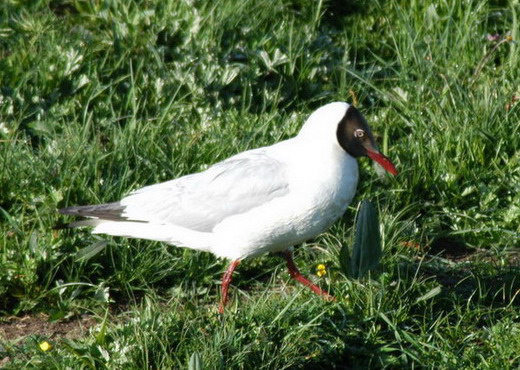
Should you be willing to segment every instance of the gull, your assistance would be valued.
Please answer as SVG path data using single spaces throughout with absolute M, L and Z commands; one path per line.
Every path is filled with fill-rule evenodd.
M 358 181 L 358 164 L 356 158 L 366 156 L 378 163 L 389 173 L 396 175 L 397 170 L 390 160 L 379 151 L 368 124 L 357 108 L 344 102 L 333 102 L 319 108 L 310 115 L 296 136 L 273 145 L 245 151 L 212 165 L 204 171 L 138 189 L 119 201 L 111 203 L 63 208 L 58 211 L 66 215 L 81 216 L 89 219 L 70 223 L 67 227 L 92 226 L 92 233 L 160 241 L 168 244 L 212 253 L 216 256 L 232 260 L 222 279 L 219 312 L 223 313 L 233 272 L 242 260 L 270 252 L 281 252 L 285 259 L 290 276 L 330 301 L 333 297 L 302 275 L 294 263 L 292 253 L 294 246 L 313 238 L 327 229 L 344 213 L 354 196 Z

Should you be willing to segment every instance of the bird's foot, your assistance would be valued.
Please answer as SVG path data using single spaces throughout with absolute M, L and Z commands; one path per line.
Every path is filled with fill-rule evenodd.
M 322 296 L 325 300 L 330 301 L 336 301 L 335 297 L 334 297 L 324 290 L 303 276 L 294 263 L 292 255 L 292 251 L 284 251 L 283 255 L 286 261 L 290 276 L 294 279 L 298 281 L 309 288 L 318 295 Z

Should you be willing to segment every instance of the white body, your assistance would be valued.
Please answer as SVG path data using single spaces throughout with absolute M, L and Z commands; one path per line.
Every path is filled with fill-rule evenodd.
M 274 251 L 281 251 L 314 237 L 325 230 L 343 214 L 354 196 L 358 179 L 357 161 L 340 146 L 336 136 L 337 124 L 350 105 L 344 103 L 331 103 L 319 109 L 310 116 L 297 137 L 270 146 L 243 152 L 211 167 L 206 171 L 140 189 L 121 200 L 120 204 L 125 207 L 123 214 L 125 221 L 115 221 L 96 219 L 89 222 L 96 227 L 92 232 L 162 241 L 173 245 L 211 252 L 218 256 L 236 260 Z

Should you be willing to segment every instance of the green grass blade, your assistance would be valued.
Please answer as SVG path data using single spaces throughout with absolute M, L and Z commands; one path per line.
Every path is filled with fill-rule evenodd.
M 97 255 L 99 253 L 103 251 L 108 244 L 108 241 L 102 240 L 94 243 L 84 248 L 83 248 L 76 253 L 75 260 L 79 262 L 80 261 L 86 261 Z

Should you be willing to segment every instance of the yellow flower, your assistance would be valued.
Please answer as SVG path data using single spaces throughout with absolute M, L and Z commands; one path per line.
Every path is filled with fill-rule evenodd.
M 43 352 L 48 351 L 52 349 L 52 345 L 48 342 L 46 341 L 42 341 L 44 342 L 39 343 L 39 347 Z
M 326 266 L 323 264 L 319 264 L 316 268 L 316 274 L 320 277 L 321 277 L 327 274 Z

